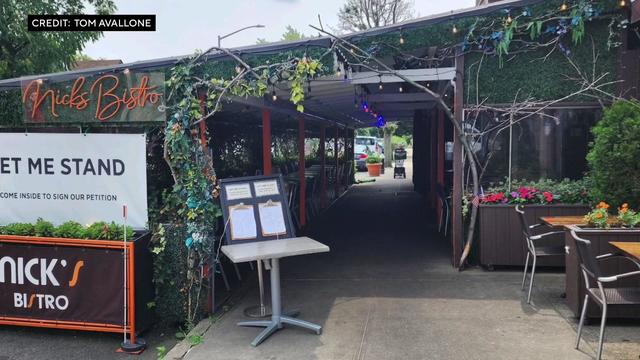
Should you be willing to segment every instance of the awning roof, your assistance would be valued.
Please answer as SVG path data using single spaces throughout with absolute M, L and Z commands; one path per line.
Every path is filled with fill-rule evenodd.
M 364 112 L 355 93 L 355 86 L 366 86 L 370 93 L 368 101 L 372 107 L 389 121 L 412 119 L 415 111 L 433 107 L 433 103 L 426 93 L 411 93 L 406 85 L 404 91 L 399 91 L 400 79 L 389 77 L 368 80 L 366 75 L 355 73 L 351 80 L 346 80 L 336 75 L 322 77 L 311 82 L 311 91 L 305 102 L 305 117 L 322 121 L 337 122 L 350 127 L 364 127 L 373 126 L 377 120 L 369 113 Z M 542 0 L 508 0 L 475 7 L 411 20 L 396 24 L 355 33 L 343 36 L 349 41 L 387 33 L 429 26 L 461 18 L 481 16 L 503 9 L 520 7 L 542 2 Z M 88 76 L 125 70 L 150 70 L 172 66 L 187 56 L 174 56 L 165 58 L 133 62 L 90 69 L 86 69 L 0 80 L 0 90 L 18 88 L 22 82 L 37 79 L 44 79 L 54 82 L 71 80 L 81 76 Z M 318 47 L 323 48 L 330 48 L 333 40 L 329 37 L 325 36 L 298 41 L 270 43 L 233 48 L 232 52 L 239 55 L 273 54 L 300 48 Z M 271 108 L 286 114 L 299 116 L 290 102 L 283 100 L 288 98 L 288 89 L 283 85 L 278 91 L 278 96 L 281 100 L 274 102 L 269 99 L 236 99 L 232 101 L 246 106 Z M 449 81 L 454 77 L 450 67 L 439 69 L 415 69 L 419 73 L 411 74 L 417 81 L 438 80 L 437 90 L 443 94 L 450 90 Z M 208 55 L 207 60 L 211 61 L 228 57 L 225 53 L 217 52 Z M 384 90 L 378 90 L 378 83 L 382 79 L 384 84 Z M 428 70 L 436 70 L 435 75 Z
M 445 13 L 423 17 L 391 25 L 345 35 L 344 39 L 351 40 L 397 31 L 423 27 L 465 17 L 472 17 L 485 15 L 501 9 L 520 7 L 542 2 L 544 0 L 506 0 L 476 7 L 452 11 Z M 36 79 L 48 79 L 52 81 L 63 81 L 84 75 L 89 75 L 127 69 L 133 70 L 144 69 L 155 69 L 173 65 L 182 59 L 190 55 L 183 55 L 107 66 L 95 68 L 36 75 L 0 80 L 0 89 L 20 87 L 20 82 Z M 297 41 L 286 41 L 238 47 L 230 49 L 233 53 L 242 55 L 263 54 L 272 54 L 303 47 L 320 47 L 329 48 L 331 44 L 331 37 L 324 36 Z M 207 57 L 210 61 L 228 56 L 222 52 L 211 54 Z

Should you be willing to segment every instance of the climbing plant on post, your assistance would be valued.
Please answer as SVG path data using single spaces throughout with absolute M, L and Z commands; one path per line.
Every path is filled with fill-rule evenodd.
M 174 183 L 173 188 L 163 212 L 174 215 L 176 221 L 186 227 L 187 236 L 183 241 L 188 250 L 187 286 L 181 290 L 187 295 L 187 325 L 192 325 L 198 316 L 202 298 L 205 267 L 216 268 L 219 245 L 215 240 L 217 220 L 222 214 L 218 200 L 218 189 L 215 166 L 209 153 L 205 151 L 198 125 L 216 114 L 230 97 L 263 97 L 279 83 L 286 82 L 290 87 L 290 100 L 300 112 L 304 112 L 303 102 L 305 98 L 304 84 L 322 70 L 322 63 L 305 55 L 301 57 L 291 57 L 279 62 L 251 65 L 233 52 L 223 48 L 215 47 L 182 61 L 172 69 L 166 84 L 169 91 L 167 102 L 170 115 L 165 125 L 164 157 L 170 168 Z M 235 64 L 235 71 L 225 75 L 212 75 L 212 71 L 205 66 L 211 53 L 223 53 L 227 55 L 225 61 L 232 59 Z

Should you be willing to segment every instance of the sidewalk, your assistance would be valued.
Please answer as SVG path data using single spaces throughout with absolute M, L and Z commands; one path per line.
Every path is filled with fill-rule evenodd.
M 230 359 L 326 359 L 330 360 L 395 359 L 585 359 L 594 358 L 598 329 L 596 325 L 586 326 L 581 352 L 574 349 L 576 324 L 560 295 L 564 290 L 564 274 L 542 272 L 537 276 L 532 305 L 527 305 L 520 287 L 521 271 L 504 271 L 486 272 L 478 268 L 460 272 L 451 267 L 449 245 L 425 220 L 428 216 L 420 198 L 412 189 L 409 173 L 408 180 L 379 179 L 374 183 L 357 185 L 312 226 L 309 236 L 330 246 L 330 253 L 282 259 L 283 298 L 286 308 L 301 310 L 301 318 L 325 326 L 320 336 L 295 328 L 284 328 L 255 348 L 249 344 L 261 329 L 236 327 L 243 318 L 243 309 L 257 302 L 257 291 L 250 292 L 228 313 L 211 326 L 202 344 L 191 349 L 185 360 Z M 611 321 L 607 329 L 605 359 L 637 359 L 640 354 L 640 329 L 637 324 L 621 325 Z

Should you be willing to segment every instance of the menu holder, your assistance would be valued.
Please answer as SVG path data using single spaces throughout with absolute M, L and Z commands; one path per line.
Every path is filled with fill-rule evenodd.
M 225 227 L 225 244 L 230 245 L 273 240 L 285 238 L 294 238 L 296 233 L 288 201 L 289 194 L 283 178 L 280 174 L 275 175 L 266 175 L 220 179 L 220 199 Z
M 248 240 L 257 238 L 257 226 L 253 206 L 241 203 L 237 205 L 229 206 L 229 219 L 231 235 L 231 240 Z
M 281 201 L 272 201 L 271 199 L 264 203 L 258 203 L 258 210 L 262 232 L 262 236 L 272 236 L 287 235 L 287 230 L 283 210 Z

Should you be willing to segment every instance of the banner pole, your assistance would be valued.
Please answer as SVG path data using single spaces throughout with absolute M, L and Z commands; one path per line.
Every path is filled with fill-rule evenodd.
M 123 235 L 123 249 L 124 259 L 123 263 L 124 285 L 124 309 L 123 314 L 124 318 L 123 335 L 123 343 L 127 343 L 127 331 L 128 309 L 127 303 L 128 297 L 128 280 L 127 265 L 128 257 L 127 234 L 126 230 L 127 226 L 127 206 L 125 203 L 123 206 L 123 218 L 124 222 Z
M 129 269 L 129 265 L 133 260 L 128 257 L 133 255 L 128 252 L 129 246 L 127 242 L 127 230 L 128 208 L 125 203 L 123 206 L 123 253 L 124 259 L 123 263 L 124 283 L 124 297 L 123 301 L 124 307 L 124 312 L 123 341 L 120 348 L 121 351 L 126 353 L 139 354 L 145 349 L 146 343 L 141 339 L 136 339 L 134 332 L 135 330 L 135 319 L 131 319 L 131 323 L 128 322 L 131 311 L 130 307 L 135 305 L 135 299 L 129 299 L 129 295 L 131 291 L 130 287 L 134 285 L 134 279 L 129 277 L 129 270 L 134 273 L 133 269 Z M 130 339 L 127 339 L 127 333 L 130 329 L 131 331 Z

